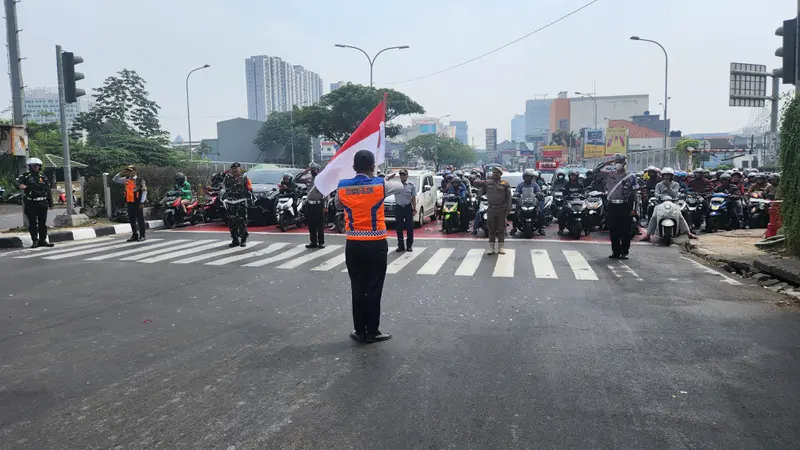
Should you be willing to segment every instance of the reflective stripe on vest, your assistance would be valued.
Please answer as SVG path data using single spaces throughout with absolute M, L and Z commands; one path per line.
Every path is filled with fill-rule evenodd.
M 363 176 L 359 176 L 352 179 L 340 181 L 337 193 L 344 209 L 346 237 L 349 240 L 382 240 L 386 238 L 386 228 L 383 204 L 385 196 L 384 180 L 380 178 L 370 178 Z

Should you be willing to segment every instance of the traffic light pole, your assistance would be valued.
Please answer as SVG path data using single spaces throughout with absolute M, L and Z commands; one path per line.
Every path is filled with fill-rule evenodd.
M 71 216 L 75 214 L 73 205 L 72 186 L 70 158 L 69 140 L 65 104 L 65 90 L 62 59 L 62 50 L 60 44 L 56 46 L 58 81 L 59 103 L 59 109 L 61 129 L 61 134 L 63 150 L 64 191 L 66 200 L 67 215 Z

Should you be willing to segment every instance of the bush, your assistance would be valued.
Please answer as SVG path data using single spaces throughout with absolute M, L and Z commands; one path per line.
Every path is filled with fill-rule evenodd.
M 790 102 L 786 104 L 782 113 L 782 118 L 780 134 L 780 150 L 779 165 L 782 171 L 781 181 L 779 187 L 779 195 L 783 200 L 781 207 L 782 222 L 785 233 L 787 249 L 794 254 L 800 254 L 800 155 L 797 150 L 800 146 L 800 100 L 794 95 Z

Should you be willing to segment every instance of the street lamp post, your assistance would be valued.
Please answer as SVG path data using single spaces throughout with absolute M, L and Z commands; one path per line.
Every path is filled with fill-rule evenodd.
M 664 129 L 663 148 L 667 150 L 667 142 L 669 131 L 668 123 L 667 118 L 668 90 L 668 56 L 667 52 L 663 46 L 659 42 L 652 40 L 640 38 L 639 36 L 631 36 L 630 38 L 631 40 L 648 42 L 658 45 L 664 53 L 665 59 L 664 101 L 663 105 L 664 111 Z
M 190 160 L 194 159 L 193 158 L 192 140 L 191 129 L 190 108 L 189 95 L 189 78 L 191 74 L 199 70 L 205 69 L 211 66 L 206 64 L 201 67 L 196 68 L 192 70 L 187 74 L 186 81 L 186 93 L 187 115 L 188 130 L 189 148 L 189 152 Z
M 374 86 L 373 85 L 373 69 L 374 63 L 378 56 L 385 51 L 394 49 L 398 49 L 400 50 L 409 48 L 409 46 L 407 45 L 388 47 L 383 49 L 376 53 L 374 57 L 370 57 L 368 53 L 361 48 L 353 46 L 340 44 L 335 44 L 336 47 L 345 48 L 349 48 L 357 50 L 363 53 L 367 57 L 370 67 L 370 87 Z
M 596 100 L 593 96 L 592 94 L 588 93 L 575 92 L 576 95 L 587 96 L 593 101 L 594 105 L 594 129 L 597 129 L 597 104 Z

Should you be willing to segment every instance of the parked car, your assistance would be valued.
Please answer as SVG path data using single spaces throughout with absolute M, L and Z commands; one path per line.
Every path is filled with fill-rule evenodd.
M 253 204 L 248 210 L 249 221 L 259 225 L 272 225 L 277 223 L 275 206 L 277 201 L 278 187 L 281 181 L 283 174 L 288 172 L 294 176 L 300 172 L 300 169 L 292 168 L 258 168 L 247 171 L 245 175 L 249 178 L 253 186 L 254 200 Z
M 408 179 L 417 189 L 417 214 L 415 218 L 415 223 L 419 226 L 423 225 L 425 217 L 429 217 L 433 220 L 435 220 L 437 197 L 437 187 L 434 181 L 434 172 L 426 170 L 408 170 Z M 395 222 L 395 204 L 394 195 L 386 197 L 384 204 L 384 214 L 386 222 Z M 400 180 L 398 177 L 393 180 Z

